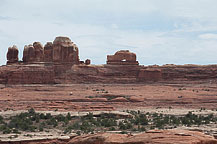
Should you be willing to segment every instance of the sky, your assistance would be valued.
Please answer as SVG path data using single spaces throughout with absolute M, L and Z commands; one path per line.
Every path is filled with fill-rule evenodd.
M 22 54 L 25 45 L 31 44 L 36 41 L 40 42 L 44 45 L 48 42 L 52 42 L 58 36 L 67 36 L 79 47 L 79 55 L 81 60 L 90 59 L 93 64 L 106 64 L 106 55 L 111 55 L 120 50 L 129 50 L 137 54 L 137 58 L 140 64 L 146 65 L 181 64 L 217 64 L 217 0 L 0 0 L 0 65 L 6 64 L 6 55 L 8 47 L 15 45 L 19 48 L 19 59 L 22 60 Z

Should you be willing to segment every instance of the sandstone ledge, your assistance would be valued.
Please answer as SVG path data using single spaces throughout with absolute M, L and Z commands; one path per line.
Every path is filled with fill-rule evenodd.
M 20 64 L 16 64 L 4 66 L 0 66 L 0 84 L 56 84 L 89 83 L 121 83 L 125 84 L 134 83 L 160 82 L 169 82 L 167 83 L 178 81 L 182 82 L 195 81 L 205 81 L 213 83 L 217 83 L 217 65 L 195 66 L 184 65 L 180 66 L 155 66 L 146 66 L 124 65 L 77 65 L 73 65 L 68 63 L 60 64 L 62 63 L 57 64 L 49 63 L 43 62 L 45 63 Z
M 183 144 L 217 144 L 217 140 L 214 137 L 206 135 L 200 132 L 196 132 L 185 130 L 171 129 L 173 130 L 154 130 L 142 133 L 134 134 L 124 134 L 108 133 L 104 133 L 92 134 L 79 136 L 71 135 L 73 136 L 52 137 L 47 137 L 35 139 L 29 139 L 21 140 L 23 139 L 16 140 L 4 141 L 0 141 L 0 144 L 18 143 L 21 144 L 34 144 L 32 143 L 41 144 L 55 143 L 58 144 L 145 144 L 149 143 L 154 144 L 178 144 L 176 143 Z

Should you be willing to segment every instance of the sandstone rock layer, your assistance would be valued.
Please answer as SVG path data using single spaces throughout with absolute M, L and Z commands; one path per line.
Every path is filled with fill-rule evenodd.
M 68 83 L 120 83 L 124 84 L 135 83 L 160 82 L 173 82 L 171 83 L 180 82 L 205 81 L 213 83 L 217 83 L 217 65 L 199 66 L 172 66 L 174 67 L 166 66 L 159 66 L 158 68 L 149 66 L 147 67 L 143 66 L 125 65 L 102 65 L 98 66 L 94 65 L 82 65 L 62 64 L 51 64 L 43 63 L 41 64 L 33 64 L 19 65 L 1 66 L 0 68 L 1 78 L 0 83 L 15 84 L 24 84 L 41 83 L 39 84 L 48 83 L 52 84 L 59 83 L 63 84 Z M 43 81 L 38 81 L 41 79 Z
M 216 144 L 217 140 L 212 137 L 199 132 L 195 132 L 183 130 L 154 130 L 145 133 L 141 133 L 136 135 L 118 134 L 106 133 L 84 136 L 77 137 L 68 142 L 71 144 L 145 144 L 149 143 L 154 144 L 203 144 Z
M 125 134 L 105 133 L 94 134 L 90 135 L 77 136 L 72 138 L 66 139 L 53 139 L 49 140 L 49 139 L 40 140 L 14 141 L 13 142 L 13 143 L 26 144 L 47 144 L 51 143 L 60 144 L 216 144 L 217 140 L 215 139 L 211 136 L 206 135 L 200 132 L 195 132 L 184 130 L 153 130 L 155 131 L 150 131 L 145 133 L 135 134 L 137 135 Z M 12 143 L 12 142 L 0 142 L 0 144 L 7 144 Z

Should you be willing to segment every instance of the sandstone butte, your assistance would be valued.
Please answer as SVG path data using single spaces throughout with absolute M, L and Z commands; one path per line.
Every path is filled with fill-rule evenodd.
M 127 50 L 121 50 L 112 55 L 107 55 L 107 63 L 103 65 L 91 65 L 91 60 L 87 58 L 84 62 L 79 59 L 79 50 L 76 44 L 75 44 L 67 37 L 56 37 L 53 42 L 47 42 L 44 47 L 39 41 L 24 47 L 22 60 L 18 60 L 18 50 L 16 46 L 9 47 L 7 54 L 7 65 L 0 66 L 0 84 L 54 84 L 77 83 L 134 83 L 157 82 L 180 81 L 186 81 L 203 80 L 212 81 L 217 79 L 217 65 L 178 65 L 168 64 L 161 66 L 156 65 L 148 66 L 139 65 L 135 54 Z

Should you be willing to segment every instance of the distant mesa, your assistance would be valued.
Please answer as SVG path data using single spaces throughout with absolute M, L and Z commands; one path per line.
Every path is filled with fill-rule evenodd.
M 117 51 L 114 55 L 108 55 L 107 58 L 107 64 L 114 65 L 139 65 L 138 61 L 136 59 L 136 54 L 131 52 L 128 51 L 130 50 L 119 50 L 121 51 Z

